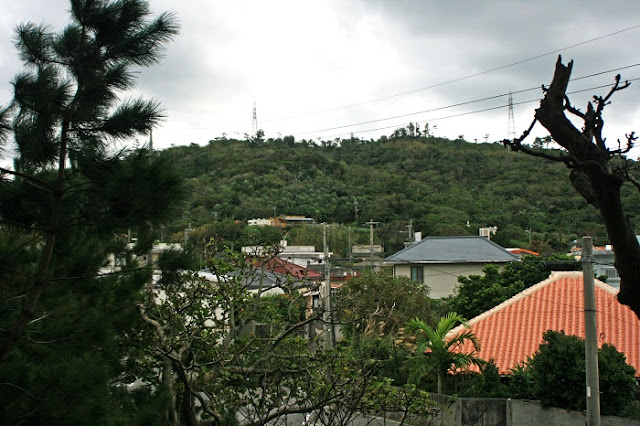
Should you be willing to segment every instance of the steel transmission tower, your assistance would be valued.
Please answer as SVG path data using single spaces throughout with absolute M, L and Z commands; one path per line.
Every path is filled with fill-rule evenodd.
M 508 104 L 508 130 L 507 139 L 512 140 L 516 138 L 515 120 L 514 116 L 513 103 L 512 93 L 509 91 Z
M 252 138 L 257 136 L 258 128 L 257 117 L 257 113 L 256 102 L 254 101 L 253 105 L 252 124 L 252 129 L 251 134 Z

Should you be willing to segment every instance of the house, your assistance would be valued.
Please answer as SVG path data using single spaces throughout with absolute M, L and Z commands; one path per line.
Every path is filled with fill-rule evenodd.
M 510 262 L 519 261 L 518 257 L 487 238 L 482 236 L 459 236 L 455 237 L 427 237 L 386 258 L 383 264 L 393 266 L 393 277 L 406 276 L 413 280 L 425 283 L 431 287 L 431 297 L 436 298 L 446 297 L 453 294 L 458 283 L 458 276 L 483 275 L 483 268 L 485 264 L 495 264 L 502 266 Z
M 323 278 L 323 274 L 314 270 L 306 268 L 294 263 L 278 257 L 273 257 L 266 259 L 257 258 L 251 259 L 256 267 L 265 269 L 280 275 L 294 278 L 300 280 L 306 280 L 310 282 L 320 282 Z
M 520 259 L 525 256 L 540 256 L 540 254 L 536 252 L 527 249 L 521 248 L 506 248 L 506 250 L 515 255 Z
M 171 252 L 178 252 L 182 251 L 182 245 L 178 243 L 173 243 L 155 242 L 150 251 L 141 255 L 135 256 L 135 259 L 140 267 L 143 267 L 149 265 L 153 265 L 155 270 L 154 275 L 158 275 L 160 272 L 157 267 L 158 261 L 162 255 Z M 127 261 L 127 257 L 122 255 L 118 256 L 112 252 L 107 255 L 107 261 L 104 267 L 99 272 L 103 274 L 109 274 L 121 270 L 121 267 L 125 265 Z M 126 245 L 126 251 L 131 251 L 135 246 L 134 242 Z M 150 255 L 152 259 L 148 259 Z
M 548 330 L 564 331 L 568 335 L 585 336 L 584 311 L 584 286 L 582 272 L 553 272 L 549 278 L 527 289 L 495 307 L 470 320 L 468 324 L 480 343 L 479 357 L 485 360 L 493 359 L 501 374 L 509 374 L 511 369 L 536 353 L 543 340 L 543 333 Z M 640 376 L 640 322 L 632 311 L 625 305 L 620 304 L 616 298 L 618 290 L 596 279 L 595 284 L 597 318 L 598 347 L 605 343 L 614 345 L 617 350 L 625 354 L 628 364 L 636 369 L 636 374 Z M 459 326 L 449 332 L 450 336 L 462 331 L 465 327 Z M 462 347 L 462 351 L 471 350 L 471 344 Z
M 597 277 L 602 277 L 606 276 L 606 283 L 619 290 L 620 284 L 620 278 L 617 270 L 614 265 L 615 257 L 612 245 L 606 245 L 604 246 L 594 246 L 592 250 L 594 275 Z M 571 254 L 578 260 L 580 260 L 582 256 L 582 248 L 577 246 L 576 246 L 571 249 Z
M 246 258 L 251 263 L 251 267 L 241 275 L 242 285 L 251 292 L 269 294 L 284 294 L 286 290 L 293 289 L 304 291 L 308 289 L 317 287 L 323 276 L 318 272 L 301 267 L 300 266 L 279 258 L 273 257 L 266 259 L 254 258 Z M 204 269 L 197 274 L 213 282 L 217 282 L 221 279 L 233 279 L 234 273 L 224 277 L 218 276 L 208 269 Z
M 305 268 L 311 265 L 324 265 L 324 252 L 320 252 L 316 251 L 315 246 L 289 246 L 287 240 L 282 240 L 277 248 L 277 257 Z M 251 256 L 255 256 L 259 257 L 265 255 L 265 247 L 261 246 L 246 246 L 242 248 L 242 252 Z M 329 258 L 332 254 L 330 251 Z
M 250 219 L 247 221 L 247 225 L 250 226 L 261 226 L 259 227 L 266 226 L 274 226 L 274 219 L 270 218 L 257 218 L 255 219 Z

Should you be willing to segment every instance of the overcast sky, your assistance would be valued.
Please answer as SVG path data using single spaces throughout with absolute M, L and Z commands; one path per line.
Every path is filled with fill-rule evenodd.
M 436 136 L 491 142 L 508 137 L 508 93 L 513 92 L 515 124 L 518 134 L 530 124 L 541 90 L 521 91 L 549 83 L 558 53 L 575 61 L 573 78 L 624 67 L 629 68 L 571 82 L 569 91 L 591 89 L 571 97 L 574 104 L 583 109 L 592 94 L 606 92 L 606 88 L 592 89 L 612 82 L 617 71 L 626 79 L 640 78 L 640 60 L 640 1 L 551 0 L 421 1 L 384 0 L 264 1 L 150 0 L 153 12 L 175 11 L 181 23 L 181 33 L 167 48 L 161 64 L 140 73 L 139 92 L 162 102 L 169 118 L 153 133 L 155 148 L 193 143 L 204 144 L 219 136 L 240 137 L 251 132 L 253 102 L 257 103 L 257 125 L 270 137 L 293 135 L 298 139 L 332 139 L 353 134 L 366 139 L 387 135 L 409 122 L 429 123 Z M 60 30 L 67 22 L 68 4 L 66 0 L 0 0 L 0 105 L 11 100 L 11 79 L 21 69 L 12 42 L 14 27 L 22 21 L 45 22 Z M 605 134 L 611 143 L 633 129 L 640 131 L 640 80 L 616 95 L 605 113 Z M 499 95 L 495 99 L 451 107 L 456 104 Z M 533 135 L 546 135 L 539 126 Z

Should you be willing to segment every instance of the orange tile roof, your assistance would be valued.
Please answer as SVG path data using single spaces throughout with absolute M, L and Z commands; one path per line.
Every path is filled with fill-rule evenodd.
M 259 259 L 253 259 L 256 265 L 263 267 L 272 272 L 278 273 L 282 275 L 289 276 L 299 279 L 319 280 L 323 275 L 317 272 L 277 257 L 272 257 L 265 260 Z
M 540 254 L 536 252 L 527 249 L 521 248 L 507 248 L 506 250 L 516 255 L 525 255 L 540 256 Z
M 501 374 L 508 374 L 510 369 L 534 354 L 543 340 L 543 333 L 550 329 L 559 331 L 563 330 L 568 335 L 585 336 L 583 311 L 584 307 L 582 272 L 553 272 L 549 278 L 525 290 L 499 305 L 470 320 L 468 324 L 480 343 L 479 357 L 486 360 L 494 359 Z M 595 281 L 597 331 L 599 335 L 598 347 L 605 343 L 613 344 L 617 350 L 625 354 L 628 364 L 636 369 L 636 376 L 640 376 L 640 321 L 628 307 L 619 303 L 616 298 L 617 290 L 601 281 Z M 462 330 L 462 326 L 457 326 L 448 335 L 454 335 Z M 471 345 L 467 344 L 462 350 L 471 351 Z

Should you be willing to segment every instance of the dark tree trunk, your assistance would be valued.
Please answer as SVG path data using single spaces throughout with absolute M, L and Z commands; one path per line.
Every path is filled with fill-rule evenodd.
M 615 154 L 626 152 L 621 150 L 614 151 L 608 150 L 601 135 L 603 123 L 601 115 L 603 109 L 612 94 L 628 85 L 619 86 L 619 75 L 614 86 L 606 97 L 595 98 L 596 108 L 590 102 L 585 114 L 570 105 L 566 92 L 572 69 L 573 61 L 564 66 L 559 56 L 553 79 L 536 113 L 535 117 L 549 132 L 555 141 L 567 151 L 561 155 L 538 152 L 520 143 L 527 136 L 531 128 L 525 132 L 522 138 L 504 142 L 515 150 L 557 161 L 563 161 L 572 169 L 571 182 L 579 194 L 598 209 L 604 221 L 610 241 L 614 249 L 615 262 L 621 281 L 618 299 L 620 303 L 628 305 L 640 319 L 640 246 L 636 238 L 634 229 L 627 217 L 622 206 L 620 189 L 627 179 L 622 171 L 610 169 L 609 161 Z M 578 130 L 565 115 L 565 110 L 580 118 L 586 123 L 582 131 Z M 630 149 L 633 135 L 627 137 Z

